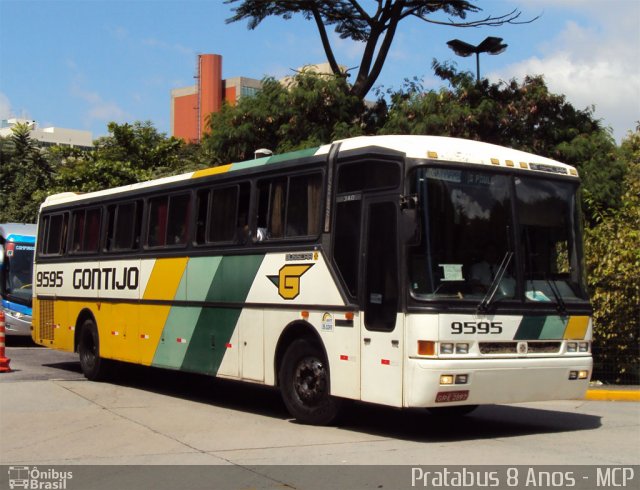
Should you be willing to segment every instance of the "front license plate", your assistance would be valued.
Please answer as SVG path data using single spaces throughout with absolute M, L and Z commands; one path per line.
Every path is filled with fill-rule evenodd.
M 453 402 L 459 402 L 467 400 L 469 395 L 469 390 L 463 390 L 459 391 L 438 392 L 435 401 L 436 403 Z

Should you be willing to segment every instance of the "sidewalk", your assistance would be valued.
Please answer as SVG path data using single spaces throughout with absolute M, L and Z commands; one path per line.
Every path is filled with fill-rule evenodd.
M 599 401 L 640 401 L 640 386 L 627 386 L 605 385 L 598 385 L 594 384 L 589 387 L 584 399 Z

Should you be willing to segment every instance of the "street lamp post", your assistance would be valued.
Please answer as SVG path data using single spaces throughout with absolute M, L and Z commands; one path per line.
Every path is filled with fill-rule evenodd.
M 503 39 L 495 37 L 487 37 L 477 46 L 472 45 L 457 39 L 452 40 L 447 42 L 447 44 L 458 56 L 467 57 L 475 53 L 476 57 L 477 78 L 477 82 L 479 82 L 480 76 L 480 71 L 479 54 L 485 52 L 491 55 L 497 55 L 505 51 L 508 45 L 502 43 Z

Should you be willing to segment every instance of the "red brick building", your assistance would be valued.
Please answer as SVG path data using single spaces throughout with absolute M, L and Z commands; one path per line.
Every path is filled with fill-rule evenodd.
M 261 81 L 243 77 L 230 78 L 226 80 L 222 78 L 222 56 L 215 54 L 203 54 L 197 56 L 196 69 L 196 84 L 192 86 L 174 89 L 171 92 L 171 135 L 192 142 L 199 142 L 203 134 L 208 132 L 207 119 L 210 114 L 219 111 L 225 102 L 233 105 L 241 97 L 255 94 L 261 87 Z

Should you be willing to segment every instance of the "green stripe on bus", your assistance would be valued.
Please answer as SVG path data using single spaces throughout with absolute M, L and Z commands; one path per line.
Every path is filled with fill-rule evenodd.
M 545 316 L 524 316 L 513 339 L 516 340 L 538 339 L 543 329 L 546 318 Z
M 561 339 L 563 338 L 568 319 L 568 317 L 552 316 L 548 316 L 545 322 L 541 333 L 539 339 Z
M 562 339 L 568 322 L 568 317 L 563 317 L 556 315 L 548 316 L 525 316 L 523 317 L 514 337 L 514 340 Z
M 201 311 L 190 341 L 181 369 L 191 371 L 212 374 L 216 374 L 221 364 L 241 312 L 241 308 L 208 308 L 204 307 Z M 210 285 L 206 298 L 207 301 L 215 301 L 244 302 L 247 297 L 265 255 L 255 255 L 253 256 L 231 256 L 223 258 Z
M 282 154 L 274 155 L 269 158 L 268 164 L 280 163 L 288 160 L 302 158 L 312 156 L 318 151 L 319 147 L 314 147 Z
M 196 307 L 177 307 L 173 306 L 170 311 L 163 329 L 161 340 L 158 345 L 152 362 L 154 366 L 180 369 L 184 361 L 187 351 L 187 343 L 192 339 L 202 308 Z M 222 259 L 221 255 L 217 257 L 202 257 L 189 259 L 173 300 L 205 301 L 209 290 Z
M 172 307 L 169 314 L 163 330 L 162 336 L 155 353 L 152 364 L 153 366 L 180 369 L 187 351 L 186 344 L 182 343 L 181 339 L 185 340 L 192 339 L 195 328 L 201 312 L 201 308 L 187 307 Z

